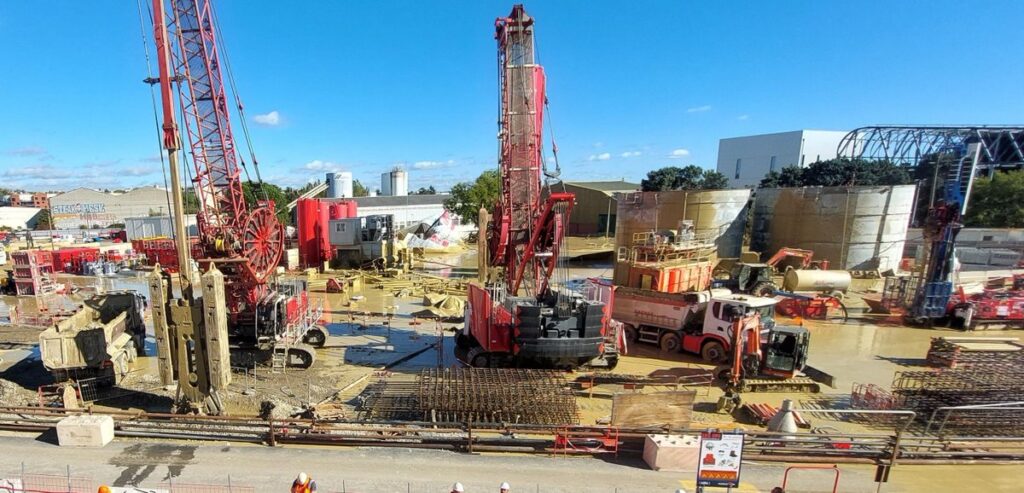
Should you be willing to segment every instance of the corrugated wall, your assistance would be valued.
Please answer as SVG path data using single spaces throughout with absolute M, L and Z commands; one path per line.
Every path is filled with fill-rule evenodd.
M 873 269 L 887 270 L 898 266 L 902 253 L 914 200 L 915 185 L 885 187 L 820 187 L 759 189 L 756 193 L 752 214 L 751 249 L 761 252 L 764 259 L 783 246 L 815 250 L 815 258 L 831 260 L 834 268 L 862 270 Z

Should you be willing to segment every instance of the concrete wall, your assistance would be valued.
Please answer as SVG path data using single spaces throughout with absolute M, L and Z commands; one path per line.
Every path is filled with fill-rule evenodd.
M 679 221 L 685 219 L 694 221 L 697 233 L 713 232 L 717 234 L 718 257 L 738 258 L 742 247 L 750 190 L 714 190 L 703 191 L 637 192 L 617 195 L 616 249 L 631 246 L 634 233 L 677 228 Z M 616 265 L 615 274 L 616 283 L 621 284 L 620 279 L 628 275 L 628 267 Z
M 914 185 L 888 187 L 822 187 L 757 189 L 752 213 L 751 236 L 751 249 L 761 252 L 765 258 L 784 246 L 815 250 L 815 258 L 830 260 L 834 268 L 864 270 L 897 268 L 902 255 L 915 191 Z
M 75 229 L 82 225 L 90 226 L 99 224 L 102 228 L 114 223 L 123 223 L 127 217 L 147 216 L 154 213 L 168 213 L 168 200 L 166 191 L 155 187 L 141 187 L 122 194 L 111 194 L 83 188 L 76 189 L 50 198 L 51 212 L 55 227 Z
M 789 165 L 805 166 L 815 161 L 836 158 L 838 143 L 847 132 L 835 131 L 799 130 L 795 131 L 721 139 L 719 145 L 717 170 L 730 179 L 730 188 L 755 187 L 770 170 L 778 171 Z

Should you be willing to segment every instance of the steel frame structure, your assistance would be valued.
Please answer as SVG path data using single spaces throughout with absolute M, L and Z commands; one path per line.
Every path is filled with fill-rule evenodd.
M 889 126 L 863 126 L 851 131 L 840 141 L 837 151 L 838 157 L 857 158 L 873 160 L 887 160 L 896 164 L 918 165 L 922 158 L 939 153 L 957 149 L 964 150 L 971 143 L 981 143 L 981 158 L 977 165 L 985 170 L 1003 168 L 1019 168 L 1024 166 L 1024 126 L 996 126 L 976 125 L 954 126 Z
M 235 140 L 232 132 L 213 10 L 209 0 L 170 0 L 165 20 L 164 3 L 160 0 L 154 0 L 154 24 L 161 64 L 160 86 L 164 113 L 164 146 L 172 153 L 178 149 L 177 129 L 173 116 L 172 82 L 177 82 L 177 91 L 194 172 L 193 184 L 200 207 L 198 222 L 201 242 L 207 258 L 197 260 L 217 263 L 228 278 L 228 305 L 233 322 L 246 317 L 268 293 L 267 282 L 283 253 L 284 230 L 274 215 L 272 201 L 262 201 L 250 207 L 245 202 Z

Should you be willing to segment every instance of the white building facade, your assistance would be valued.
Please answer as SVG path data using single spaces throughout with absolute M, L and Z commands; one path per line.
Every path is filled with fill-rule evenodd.
M 798 130 L 786 132 L 720 139 L 717 166 L 717 170 L 727 177 L 732 188 L 754 188 L 770 171 L 779 171 L 786 166 L 795 166 L 804 167 L 816 161 L 836 158 L 839 144 L 847 131 Z

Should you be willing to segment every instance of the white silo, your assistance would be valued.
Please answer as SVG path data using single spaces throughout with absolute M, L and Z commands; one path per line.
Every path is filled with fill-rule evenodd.
M 408 173 L 399 167 L 398 167 L 381 175 L 381 195 L 390 196 L 404 196 L 408 195 Z
M 353 176 L 351 172 L 345 171 L 341 172 L 332 172 L 326 174 L 327 189 L 326 194 L 327 198 L 353 198 Z

